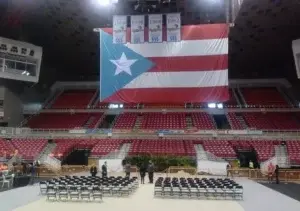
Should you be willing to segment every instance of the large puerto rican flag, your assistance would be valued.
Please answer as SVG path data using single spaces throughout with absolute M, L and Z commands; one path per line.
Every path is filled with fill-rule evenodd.
M 112 33 L 112 29 L 108 28 L 101 30 L 100 35 L 100 101 L 118 103 L 168 103 L 223 102 L 229 99 L 228 86 L 228 34 L 229 28 L 227 24 L 210 24 L 204 25 L 182 26 L 181 33 L 182 40 L 179 42 L 171 42 L 130 44 L 130 29 L 127 30 L 127 44 L 113 44 Z M 145 40 L 148 40 L 148 31 L 145 29 Z M 164 33 L 164 41 L 167 37 Z

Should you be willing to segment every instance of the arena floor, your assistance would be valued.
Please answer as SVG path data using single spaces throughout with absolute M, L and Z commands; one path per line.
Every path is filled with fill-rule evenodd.
M 105 197 L 102 203 L 91 203 L 69 202 L 49 202 L 43 197 L 38 195 L 39 191 L 39 185 L 24 187 L 0 193 L 1 211 L 66 211 L 64 210 L 81 211 L 87 210 L 91 211 L 102 210 L 118 211 L 122 210 L 129 211 L 163 211 L 167 210 L 178 211 L 186 210 L 191 211 L 197 210 L 214 211 L 264 211 L 268 210 L 273 211 L 281 211 L 287 209 L 290 211 L 300 211 L 300 202 L 253 181 L 246 179 L 237 179 L 237 181 L 244 186 L 244 201 L 227 201 L 205 200 L 194 200 L 158 199 L 153 197 L 153 185 L 148 184 L 142 185 L 130 198 L 115 198 Z

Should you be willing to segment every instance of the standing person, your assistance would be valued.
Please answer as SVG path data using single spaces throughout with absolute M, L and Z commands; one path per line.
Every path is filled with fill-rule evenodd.
M 29 164 L 29 169 L 31 177 L 30 182 L 31 185 L 33 185 L 35 181 L 36 171 L 34 163 L 32 164 L 33 165 Z
M 91 176 L 94 177 L 97 175 L 98 171 L 97 167 L 94 165 L 93 165 L 90 170 Z
M 107 163 L 106 160 L 102 166 L 102 178 L 106 178 L 107 176 Z
M 273 179 L 274 167 L 272 163 L 270 162 L 268 166 L 268 182 L 271 183 L 272 183 Z
M 277 164 L 275 168 L 276 184 L 279 184 L 279 167 Z
M 226 167 L 227 175 L 227 177 L 229 177 L 231 172 L 230 173 L 231 165 L 228 163 Z
M 36 177 L 39 177 L 40 171 L 40 164 L 39 160 L 36 160 L 33 165 L 34 165 Z
M 154 165 L 150 159 L 148 166 L 148 173 L 149 181 L 152 185 L 153 182 L 154 170 Z
M 131 166 L 129 162 L 127 162 L 125 166 L 125 171 L 127 179 L 128 178 L 130 178 Z
M 140 168 L 141 183 L 142 184 L 144 184 L 144 179 L 146 174 L 147 168 L 147 167 L 146 163 L 143 163 Z

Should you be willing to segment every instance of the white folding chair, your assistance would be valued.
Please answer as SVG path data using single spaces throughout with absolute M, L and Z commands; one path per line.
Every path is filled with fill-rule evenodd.
M 9 187 L 10 189 L 10 180 L 6 179 L 5 175 L 3 173 L 2 177 L 3 181 L 2 180 L 3 184 L 2 182 L 2 187 L 3 189 L 5 184 L 6 184 L 8 189 Z

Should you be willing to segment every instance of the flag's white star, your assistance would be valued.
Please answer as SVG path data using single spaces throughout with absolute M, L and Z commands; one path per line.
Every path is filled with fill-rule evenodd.
M 130 67 L 138 60 L 134 59 L 127 59 L 127 58 L 124 52 L 123 52 L 120 58 L 121 59 L 115 60 L 110 60 L 112 63 L 116 65 L 115 76 L 123 72 L 125 72 L 130 75 L 132 75 Z

